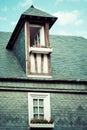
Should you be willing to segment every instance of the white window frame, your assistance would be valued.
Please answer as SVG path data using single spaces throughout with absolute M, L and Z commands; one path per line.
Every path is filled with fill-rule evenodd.
M 44 99 L 44 119 L 47 119 L 49 121 L 51 119 L 51 115 L 50 104 L 50 94 L 48 93 L 35 93 L 29 92 L 28 95 L 28 111 L 29 121 L 29 125 L 31 120 L 31 119 L 35 118 L 33 116 L 33 99 L 37 99 L 35 98 L 39 99 L 38 98 Z

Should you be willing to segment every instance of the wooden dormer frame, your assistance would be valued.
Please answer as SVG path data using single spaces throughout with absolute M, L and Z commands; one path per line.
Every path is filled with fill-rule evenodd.
M 45 37 L 45 44 L 46 46 L 50 46 L 49 33 L 49 23 L 45 23 L 45 29 L 44 27 Z
M 28 20 L 27 22 L 26 20 L 25 25 L 25 41 L 26 55 L 26 75 L 27 75 L 31 74 L 30 69 L 31 68 L 30 61 L 30 56 L 29 52 L 30 42 L 30 27 L 31 25 Z M 44 36 L 45 42 L 45 46 L 50 46 L 49 37 L 49 25 L 47 22 L 44 27 Z M 50 58 L 50 54 L 47 55 L 48 63 L 48 74 L 47 75 L 51 75 L 51 65 Z M 46 75 L 46 74 L 41 73 L 43 74 L 41 75 Z M 35 26 L 34 24 L 33 28 Z M 40 27 L 37 25 L 36 25 L 36 26 Z
M 30 58 L 29 52 L 30 42 L 30 26 L 29 21 L 26 21 L 25 24 L 25 47 L 26 51 L 25 49 L 26 55 L 26 75 L 27 75 L 31 72 L 29 71 L 30 69 L 30 60 L 29 62 Z

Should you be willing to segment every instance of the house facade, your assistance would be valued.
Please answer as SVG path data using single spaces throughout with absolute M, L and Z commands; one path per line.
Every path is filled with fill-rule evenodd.
M 87 55 L 86 51 L 87 45 L 87 39 L 81 37 L 69 36 L 66 37 L 64 36 L 49 35 L 49 30 L 55 22 L 57 18 L 47 13 L 37 9 L 33 6 L 32 6 L 22 14 L 12 34 L 4 32 L 0 32 L 0 46 L 1 50 L 0 55 L 1 59 L 0 64 L 0 130 L 24 130 L 37 129 L 70 130 L 87 130 Z

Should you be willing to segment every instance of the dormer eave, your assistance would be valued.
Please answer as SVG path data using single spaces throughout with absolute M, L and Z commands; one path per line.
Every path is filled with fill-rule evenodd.
M 26 18 L 24 19 L 26 20 L 30 22 L 30 23 L 37 24 L 42 24 L 40 25 L 47 23 L 45 22 L 49 23 L 49 29 L 50 29 L 57 19 L 57 17 L 44 17 L 37 15 L 39 16 L 28 15 L 22 14 L 22 17 Z
M 36 8 L 32 5 L 30 8 L 25 11 L 22 15 L 26 16 L 26 18 L 29 18 L 27 19 L 34 21 L 32 20 L 37 21 L 41 21 L 41 23 L 44 22 L 48 22 L 49 24 L 49 28 L 51 28 L 51 27 L 55 22 L 57 19 L 58 18 L 45 12 Z

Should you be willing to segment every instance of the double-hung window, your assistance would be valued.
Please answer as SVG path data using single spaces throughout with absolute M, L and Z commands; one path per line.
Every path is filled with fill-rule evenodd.
M 50 120 L 51 116 L 50 109 L 50 94 L 48 93 L 30 93 L 32 92 L 28 93 L 28 105 L 29 119 L 29 125 L 32 119 L 45 119 Z

